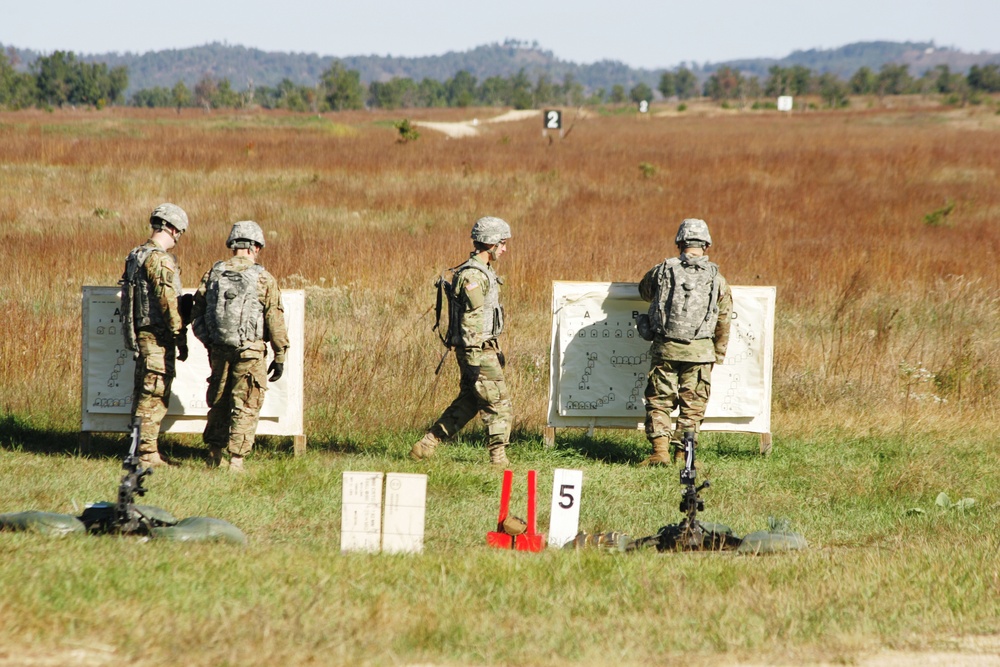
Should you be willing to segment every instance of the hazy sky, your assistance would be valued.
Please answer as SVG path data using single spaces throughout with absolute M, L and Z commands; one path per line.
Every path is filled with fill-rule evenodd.
M 169 2 L 141 0 L 0 0 L 0 44 L 49 52 L 58 49 L 86 53 L 114 51 L 138 52 L 195 46 L 217 41 L 274 51 L 305 52 L 336 56 L 371 55 L 423 56 L 463 50 L 509 38 L 536 42 L 562 59 L 584 64 L 609 58 L 636 67 L 672 67 L 684 61 L 701 63 L 753 57 L 784 57 L 796 49 L 833 48 L 861 40 L 928 41 L 969 51 L 1000 52 L 1000 0 L 500 0 L 495 2 L 442 0 L 242 0 L 233 3 L 210 0 L 173 0 Z

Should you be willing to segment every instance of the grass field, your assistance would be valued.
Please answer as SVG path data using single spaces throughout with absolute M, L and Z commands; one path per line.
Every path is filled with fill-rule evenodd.
M 857 664 L 902 654 L 920 663 L 942 654 L 975 665 L 1000 653 L 1000 461 L 997 395 L 1000 388 L 1000 224 L 1000 117 L 995 102 L 962 110 L 928 106 L 794 114 L 691 111 L 659 117 L 564 114 L 568 136 L 548 142 L 535 120 L 485 126 L 480 136 L 453 141 L 425 129 L 419 141 L 397 145 L 390 115 L 363 112 L 318 116 L 108 110 L 0 113 L 0 303 L 10 319 L 0 343 L 0 512 L 34 509 L 71 513 L 88 501 L 113 498 L 122 448 L 117 437 L 98 437 L 88 455 L 77 452 L 80 394 L 80 285 L 115 284 L 128 249 L 145 239 L 148 211 L 164 200 L 183 206 L 192 224 L 177 250 L 188 287 L 220 256 L 232 221 L 255 218 L 269 236 L 261 260 L 286 288 L 306 289 L 305 416 L 310 452 L 293 459 L 283 439 L 264 439 L 241 479 L 201 468 L 199 438 L 174 435 L 163 444 L 187 465 L 154 475 L 148 500 L 181 516 L 214 515 L 240 525 L 251 539 L 246 549 L 101 539 L 51 540 L 24 534 L 0 535 L 0 664 L 145 664 L 673 664 Z M 676 471 L 637 469 L 647 449 L 641 433 L 561 431 L 555 449 L 541 445 L 547 394 L 550 284 L 552 280 L 634 280 L 669 253 L 676 224 L 685 217 L 706 218 L 716 241 L 711 253 L 733 285 L 777 285 L 772 457 L 760 458 L 753 436 L 706 434 L 699 453 L 708 478 L 706 519 L 726 522 L 740 534 L 766 528 L 768 516 L 786 517 L 811 543 L 806 552 L 774 557 L 549 552 L 537 555 L 490 552 L 482 544 L 495 514 L 501 475 L 488 467 L 478 426 L 423 467 L 404 459 L 410 444 L 451 398 L 458 379 L 450 368 L 433 382 L 440 349 L 431 330 L 432 278 L 465 258 L 471 221 L 487 213 L 510 220 L 515 236 L 501 265 L 511 328 L 504 341 L 517 420 L 511 455 L 519 483 L 528 468 L 540 471 L 540 497 L 547 500 L 553 467 L 581 468 L 585 476 L 581 528 L 647 535 L 678 519 Z M 426 550 L 420 557 L 339 555 L 340 473 L 346 470 L 424 471 L 429 475 Z M 934 504 L 940 492 L 976 500 L 966 511 Z M 448 110 L 418 117 L 457 121 L 489 110 Z

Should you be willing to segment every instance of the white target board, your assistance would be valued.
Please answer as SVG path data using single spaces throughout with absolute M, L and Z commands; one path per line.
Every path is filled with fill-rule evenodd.
M 131 352 L 124 347 L 119 287 L 83 286 L 82 291 L 82 432 L 128 432 L 132 404 L 135 364 Z M 283 376 L 276 382 L 269 382 L 257 429 L 257 434 L 294 436 L 303 434 L 304 291 L 300 290 L 282 290 L 282 301 L 290 343 Z M 201 433 L 205 426 L 208 410 L 206 394 L 210 372 L 207 350 L 188 328 L 189 358 L 176 364 L 176 375 L 171 388 L 170 407 L 161 427 L 161 433 Z
M 644 394 L 650 363 L 651 343 L 639 337 L 635 322 L 637 315 L 647 312 L 649 304 L 640 298 L 637 283 L 575 282 L 555 281 L 553 287 L 548 426 L 617 427 L 634 428 L 645 419 Z M 772 370 L 775 288 L 732 286 L 734 305 L 730 342 L 724 363 L 715 365 L 712 375 L 712 391 L 702 430 L 770 433 L 771 374 Z
M 342 505 L 341 552 L 362 551 L 373 553 L 379 552 L 381 547 L 382 496 L 383 472 L 361 472 L 345 471 L 342 475 Z
M 385 507 L 382 534 L 382 550 L 388 553 L 415 553 L 423 551 L 426 499 L 427 475 L 406 473 L 386 473 Z

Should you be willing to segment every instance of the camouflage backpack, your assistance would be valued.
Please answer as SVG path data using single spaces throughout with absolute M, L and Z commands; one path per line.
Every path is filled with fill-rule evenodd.
M 145 245 L 134 248 L 126 258 L 125 269 L 119 283 L 121 289 L 122 331 L 126 348 L 134 352 L 138 350 L 137 340 L 139 327 L 151 325 L 150 308 L 150 299 L 144 267 L 149 256 L 158 249 Z
M 449 350 L 459 345 L 468 346 L 476 345 L 499 335 L 503 331 L 504 311 L 499 302 L 499 286 L 503 281 L 488 267 L 484 267 L 469 260 L 458 266 L 450 268 L 451 278 L 442 275 L 436 281 L 437 294 L 435 311 L 436 319 L 432 330 L 437 331 L 442 342 Z M 483 307 L 483 331 L 463 332 L 462 319 L 466 309 L 466 305 L 457 292 L 460 275 L 467 270 L 474 270 L 482 274 L 489 283 L 489 287 Z M 443 307 L 446 302 L 448 306 L 446 331 L 441 328 Z
M 257 263 L 242 271 L 228 270 L 222 260 L 213 266 L 207 283 L 205 315 L 195 323 L 195 332 L 200 341 L 242 349 L 248 343 L 260 340 L 264 333 L 263 306 L 258 295 L 258 281 L 265 268 Z
M 707 257 L 697 257 L 684 260 L 677 258 L 668 259 L 659 266 L 657 273 L 658 287 L 656 297 L 650 305 L 648 316 L 653 331 L 662 338 L 687 342 L 698 339 L 713 338 L 718 317 L 719 275 L 718 266 L 709 261 Z

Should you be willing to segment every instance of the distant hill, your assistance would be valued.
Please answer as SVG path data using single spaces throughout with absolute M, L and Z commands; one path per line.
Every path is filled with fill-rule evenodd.
M 446 80 L 460 70 L 467 70 L 480 81 L 491 76 L 510 77 L 523 68 L 533 82 L 542 74 L 559 83 L 569 74 L 590 90 L 622 85 L 628 89 L 641 81 L 655 88 L 664 69 L 633 68 L 619 61 L 605 60 L 589 64 L 580 64 L 560 59 L 536 43 L 509 40 L 459 52 L 448 52 L 441 55 L 411 58 L 373 55 L 338 58 L 305 53 L 269 52 L 237 45 L 214 43 L 192 48 L 133 53 L 77 54 L 79 59 L 88 62 L 105 62 L 111 67 L 123 65 L 129 69 L 129 93 L 156 86 L 170 87 L 180 80 L 192 88 L 205 74 L 217 79 L 228 78 L 235 89 L 243 89 L 250 84 L 272 86 L 287 78 L 297 84 L 314 85 L 333 62 L 340 60 L 347 68 L 359 71 L 363 82 L 385 81 L 395 77 L 408 77 L 416 81 L 426 78 Z M 861 42 L 832 49 L 796 51 L 782 59 L 753 58 L 686 66 L 703 79 L 724 64 L 765 80 L 769 67 L 802 65 L 819 73 L 832 72 L 846 79 L 864 65 L 877 72 L 885 63 L 906 63 L 914 76 L 943 63 L 956 72 L 966 72 L 971 65 L 1000 61 L 999 53 L 970 54 L 947 48 L 938 48 L 931 42 Z M 20 61 L 19 68 L 25 69 L 41 54 L 35 51 L 7 47 Z

